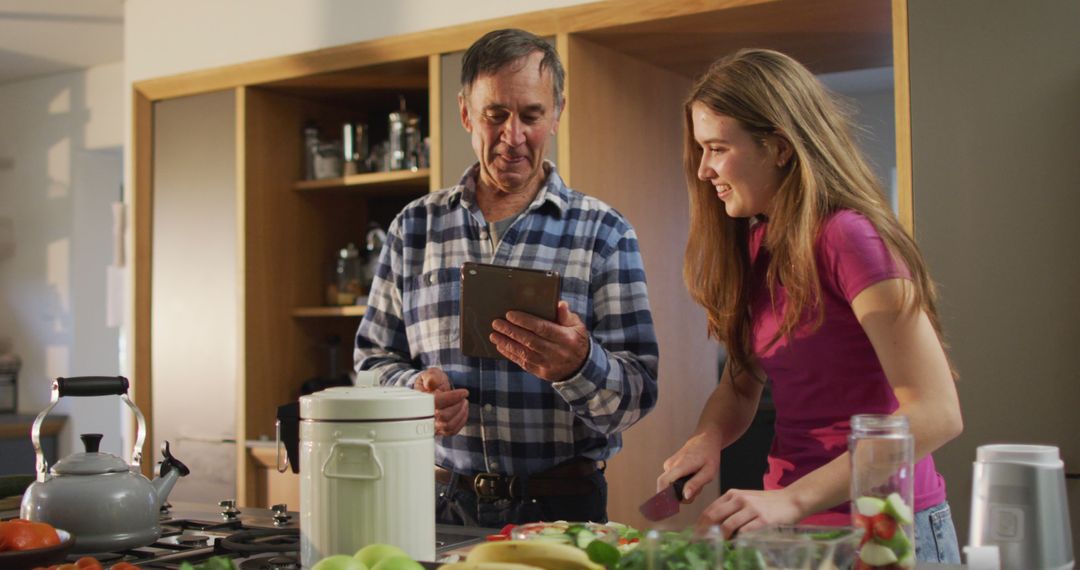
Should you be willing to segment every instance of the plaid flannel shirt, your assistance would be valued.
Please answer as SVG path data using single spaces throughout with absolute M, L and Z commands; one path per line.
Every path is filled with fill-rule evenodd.
M 469 389 L 468 422 L 457 435 L 436 437 L 436 465 L 465 474 L 485 472 L 525 475 L 536 473 L 573 458 L 608 459 L 621 448 L 621 433 L 650 412 L 657 400 L 658 347 L 648 301 L 644 270 L 634 230 L 620 214 L 600 201 L 569 189 L 550 162 L 544 164 L 549 176 L 533 201 L 505 232 L 496 248 L 491 244 L 486 223 L 475 199 L 476 164 L 467 171 L 457 186 L 426 195 L 407 205 L 392 223 L 380 257 L 366 312 L 357 333 L 354 353 L 356 370 L 374 370 L 382 384 L 412 387 L 417 375 L 426 368 L 439 367 L 448 375 L 454 387 Z M 562 297 L 590 330 L 590 350 L 584 365 L 574 377 L 555 383 L 544 381 L 506 360 L 466 357 L 459 351 L 460 267 L 465 260 L 558 271 L 562 277 Z

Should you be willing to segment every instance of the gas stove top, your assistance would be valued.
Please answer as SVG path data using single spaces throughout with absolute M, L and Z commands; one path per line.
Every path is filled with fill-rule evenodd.
M 184 561 L 197 564 L 215 556 L 230 557 L 240 570 L 280 570 L 299 569 L 299 516 L 284 505 L 275 505 L 273 509 L 236 508 L 233 501 L 222 501 L 219 507 L 204 504 L 180 503 L 171 506 L 161 519 L 162 536 L 152 545 L 121 551 L 91 554 L 106 567 L 124 560 L 145 569 L 178 569 Z M 481 541 L 493 530 L 445 525 L 436 525 L 436 547 L 437 557 L 448 551 Z M 71 555 L 68 561 L 73 562 L 83 555 Z

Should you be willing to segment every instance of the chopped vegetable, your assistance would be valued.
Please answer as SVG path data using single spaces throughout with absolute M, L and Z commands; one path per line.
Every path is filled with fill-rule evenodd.
M 859 556 L 860 560 L 871 566 L 881 566 L 891 564 L 898 561 L 896 554 L 889 548 L 885 546 L 873 543 L 867 543 L 860 551 Z
M 614 546 L 608 543 L 598 540 L 592 540 L 584 549 L 590 560 L 603 565 L 607 568 L 615 568 L 622 556 L 621 552 Z
M 231 559 L 223 556 L 217 556 L 197 564 L 193 565 L 189 562 L 183 562 L 180 567 L 180 570 L 236 570 L 236 567 Z
M 856 513 L 853 518 L 854 524 L 865 531 L 860 548 L 860 561 L 867 566 L 887 566 L 897 564 L 907 567 L 913 563 L 913 543 L 903 527 L 911 524 L 913 520 L 912 509 L 904 501 L 898 493 L 891 493 L 884 499 L 868 496 L 860 497 L 855 501 Z M 882 549 L 890 551 L 887 556 Z M 885 560 L 875 564 L 874 560 Z
M 885 509 L 885 501 L 877 497 L 863 496 L 856 499 L 855 502 L 856 509 L 860 515 L 867 517 L 871 517 L 880 513 Z
M 891 493 L 885 500 L 884 512 L 891 516 L 902 525 L 910 525 L 913 521 L 913 512 L 911 507 L 906 504 L 901 496 L 897 493 Z
M 102 565 L 95 557 L 85 556 L 78 559 L 75 564 L 79 570 L 102 570 Z

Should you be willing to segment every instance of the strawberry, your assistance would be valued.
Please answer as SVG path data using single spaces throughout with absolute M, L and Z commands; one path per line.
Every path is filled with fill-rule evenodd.
M 872 528 L 870 522 L 870 517 L 864 516 L 860 514 L 856 513 L 853 518 L 853 523 L 856 529 L 861 529 L 863 532 L 860 541 L 860 547 L 872 538 Z
M 871 531 L 871 517 L 864 516 L 860 514 L 855 514 L 853 519 L 855 527 L 864 530 L 868 535 Z
M 892 539 L 896 532 L 897 524 L 893 518 L 884 513 L 880 513 L 870 518 L 870 526 L 875 537 L 882 540 L 888 540 Z

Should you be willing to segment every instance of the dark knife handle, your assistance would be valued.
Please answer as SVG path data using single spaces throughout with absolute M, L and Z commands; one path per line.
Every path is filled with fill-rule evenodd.
M 683 493 L 683 489 L 685 485 L 693 476 L 692 474 L 681 477 L 672 483 L 672 484 L 677 500 L 681 502 L 685 500 Z

